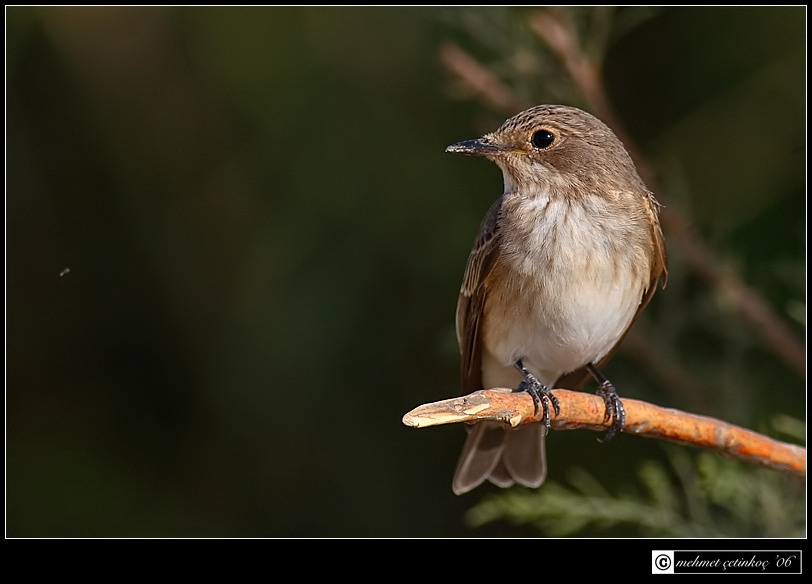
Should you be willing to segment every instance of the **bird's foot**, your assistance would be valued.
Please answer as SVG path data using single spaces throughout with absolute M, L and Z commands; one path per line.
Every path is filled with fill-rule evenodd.
M 605 442 L 613 438 L 617 433 L 622 431 L 625 425 L 625 410 L 614 386 L 609 380 L 605 379 L 600 383 L 597 393 L 604 399 L 605 408 L 604 423 L 612 419 L 612 423 L 603 437 L 598 440 L 601 442 Z
M 556 415 L 560 415 L 560 408 L 559 401 L 548 386 L 543 384 L 518 361 L 515 366 L 521 373 L 524 379 L 515 390 L 516 392 L 523 391 L 529 393 L 534 403 L 534 414 L 538 415 L 539 411 L 542 411 L 542 422 L 548 430 L 551 424 L 551 419 L 549 409 L 551 403 Z

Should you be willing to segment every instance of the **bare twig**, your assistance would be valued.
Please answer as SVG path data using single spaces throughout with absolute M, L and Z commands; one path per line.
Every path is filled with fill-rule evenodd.
M 514 92 L 486 67 L 480 63 L 455 43 L 448 42 L 440 47 L 440 58 L 444 66 L 461 79 L 466 87 L 479 98 L 494 108 L 505 111 L 524 109 L 530 105 L 519 99 Z
M 552 8 L 547 11 L 538 11 L 531 14 L 529 22 L 531 27 L 558 57 L 588 104 L 593 114 L 612 127 L 607 119 L 614 119 L 614 113 L 606 97 L 599 70 L 592 61 L 581 49 L 575 28 L 566 10 Z
M 781 442 L 757 433 L 715 419 L 657 406 L 639 400 L 623 399 L 627 419 L 622 432 L 661 439 L 716 451 L 723 455 L 755 465 L 806 476 L 806 450 L 802 447 Z M 508 389 L 499 388 L 478 391 L 465 396 L 422 405 L 403 416 L 404 425 L 419 428 L 449 423 L 491 421 L 510 427 L 539 422 L 542 416 L 535 414 L 533 400 L 527 392 L 515 392 Z M 553 391 L 560 403 L 560 414 L 552 415 L 551 425 L 552 429 L 583 429 L 604 430 L 612 421 L 604 422 L 604 403 L 601 397 L 591 394 L 558 389 Z

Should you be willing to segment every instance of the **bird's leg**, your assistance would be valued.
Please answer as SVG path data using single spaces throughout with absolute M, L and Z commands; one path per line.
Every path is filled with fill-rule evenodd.
M 603 398 L 605 406 L 604 422 L 607 422 L 610 418 L 613 418 L 612 424 L 607 431 L 604 437 L 598 441 L 605 442 L 614 437 L 616 433 L 622 431 L 625 425 L 625 410 L 614 386 L 591 362 L 585 367 L 593 377 L 599 384 L 597 394 Z
M 526 391 L 532 397 L 534 404 L 534 412 L 537 416 L 541 408 L 543 412 L 542 421 L 546 428 L 550 429 L 550 423 L 549 404 L 552 404 L 554 410 L 556 415 L 560 415 L 560 408 L 559 401 L 548 387 L 542 383 L 526 369 L 519 359 L 514 365 L 522 374 L 523 380 L 516 389 L 515 392 Z

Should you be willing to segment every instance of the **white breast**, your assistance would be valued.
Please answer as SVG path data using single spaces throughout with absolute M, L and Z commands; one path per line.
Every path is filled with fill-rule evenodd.
M 595 196 L 584 203 L 537 198 L 506 207 L 505 213 L 518 213 L 520 228 L 502 231 L 503 238 L 501 264 L 490 279 L 485 314 L 483 337 L 486 351 L 506 368 L 521 359 L 528 369 L 543 379 L 553 379 L 591 362 L 597 362 L 611 350 L 631 322 L 647 285 L 648 266 L 638 266 L 640 252 L 623 243 L 624 219 L 613 218 L 604 211 L 604 199 Z

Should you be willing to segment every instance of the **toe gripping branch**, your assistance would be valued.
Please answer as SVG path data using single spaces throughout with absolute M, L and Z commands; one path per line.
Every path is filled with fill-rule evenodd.
M 605 407 L 604 423 L 612 419 L 612 423 L 603 437 L 598 441 L 605 442 L 612 439 L 618 432 L 622 432 L 625 425 L 626 415 L 624 407 L 613 384 L 591 363 L 585 367 L 599 384 L 597 394 L 603 399 Z M 514 366 L 522 373 L 523 380 L 517 388 L 515 392 L 526 391 L 534 401 L 534 412 L 537 416 L 542 410 L 542 421 L 549 430 L 551 422 L 551 417 L 549 411 L 550 403 L 553 408 L 557 417 L 560 413 L 560 405 L 558 400 L 552 392 L 550 388 L 540 382 L 519 360 Z
M 534 404 L 534 412 L 536 415 L 542 410 L 542 421 L 548 430 L 551 424 L 551 418 L 549 412 L 549 406 L 551 403 L 557 417 L 560 413 L 560 408 L 559 401 L 548 386 L 543 384 L 525 368 L 520 359 L 514 366 L 522 373 L 523 380 L 515 391 L 518 392 L 525 391 L 532 397 Z
M 586 367 L 589 372 L 595 379 L 599 385 L 596 393 L 603 398 L 605 406 L 604 422 L 608 421 L 612 417 L 612 424 L 606 432 L 603 438 L 599 439 L 600 442 L 605 442 L 612 439 L 617 433 L 622 431 L 625 425 L 626 415 L 624 407 L 620 399 L 614 386 L 594 365 L 590 363 Z

